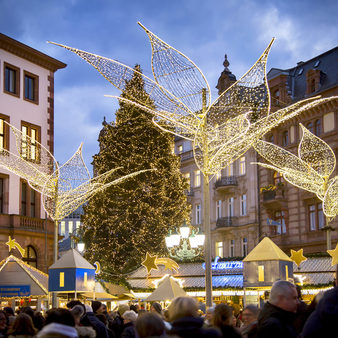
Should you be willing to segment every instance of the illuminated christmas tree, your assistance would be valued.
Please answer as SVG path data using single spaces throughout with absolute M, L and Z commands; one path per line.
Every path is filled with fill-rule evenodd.
M 96 195 L 85 207 L 83 234 L 83 239 L 86 245 L 86 256 L 92 261 L 99 261 L 102 267 L 102 277 L 108 280 L 116 280 L 123 274 L 130 271 L 139 266 L 147 252 L 159 254 L 166 252 L 164 239 L 170 228 L 177 227 L 188 217 L 189 213 L 185 192 L 187 188 L 187 183 L 180 172 L 180 165 L 178 157 L 173 153 L 174 140 L 172 135 L 162 131 L 152 123 L 152 114 L 141 109 L 129 103 L 121 102 L 120 107 L 116 113 L 116 121 L 111 124 L 105 123 L 99 137 L 100 151 L 94 158 L 93 163 L 97 176 L 109 168 L 122 167 L 115 175 L 124 175 L 141 169 L 157 169 L 129 180 Z M 147 99 L 142 78 L 138 72 L 129 80 L 124 91 L 121 96 L 127 98 L 137 93 Z M 140 68 L 136 65 L 135 69 L 140 73 Z

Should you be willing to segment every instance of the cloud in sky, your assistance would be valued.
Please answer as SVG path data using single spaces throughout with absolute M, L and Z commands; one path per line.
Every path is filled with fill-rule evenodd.
M 165 41 L 184 53 L 196 63 L 207 77 L 214 96 L 218 93 L 215 87 L 218 78 L 223 69 L 224 54 L 228 55 L 231 71 L 239 78 L 258 58 L 273 36 L 277 38 L 268 61 L 268 68 L 289 68 L 295 66 L 298 61 L 305 61 L 336 46 L 338 33 L 336 14 L 338 10 L 338 2 L 334 0 L 317 1 L 313 0 L 226 0 L 142 0 L 74 0 L 70 1 L 12 0 L 0 0 L 0 32 L 20 41 L 66 63 L 68 67 L 55 73 L 55 155 L 60 162 L 67 160 L 83 140 L 85 160 L 89 166 L 91 158 L 98 150 L 97 140 L 103 117 L 110 121 L 114 118 L 117 102 L 102 96 L 106 94 L 120 95 L 108 82 L 86 63 L 76 56 L 58 47 L 46 43 L 47 39 L 108 57 L 114 58 L 133 67 L 136 63 L 140 64 L 145 74 L 152 77 L 150 64 L 151 52 L 149 41 L 146 35 L 136 22 L 140 21 Z

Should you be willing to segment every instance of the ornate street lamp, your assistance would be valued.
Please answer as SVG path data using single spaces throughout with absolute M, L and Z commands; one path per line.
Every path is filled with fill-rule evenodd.
M 205 236 L 199 228 L 190 227 L 185 223 L 180 227 L 178 232 L 175 230 L 174 232 L 170 231 L 168 235 L 165 239 L 168 250 L 171 257 L 181 261 L 190 260 L 200 255 L 204 246 Z

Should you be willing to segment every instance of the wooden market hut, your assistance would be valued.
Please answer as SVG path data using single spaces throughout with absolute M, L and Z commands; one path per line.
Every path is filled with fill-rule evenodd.
M 29 265 L 20 259 L 12 255 L 11 255 L 0 262 L 0 299 L 10 301 L 14 309 L 16 301 L 21 301 L 21 305 L 36 305 L 37 310 L 40 310 L 42 301 L 48 302 L 48 275 L 41 271 Z

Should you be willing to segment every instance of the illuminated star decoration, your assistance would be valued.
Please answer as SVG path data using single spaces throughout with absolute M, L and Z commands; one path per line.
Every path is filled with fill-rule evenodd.
M 332 250 L 327 250 L 328 254 L 329 253 L 332 258 L 332 266 L 335 266 L 333 265 L 338 264 L 338 244 L 337 242 L 336 248 Z
M 157 258 L 157 254 L 153 256 L 147 252 L 145 260 L 141 263 L 146 269 L 148 274 L 153 270 L 158 270 L 158 266 L 156 266 L 161 264 L 165 266 L 165 269 L 170 269 L 174 271 L 178 272 L 179 266 L 176 262 L 169 258 Z
M 119 178 L 111 181 L 112 174 L 121 168 L 115 168 L 91 179 L 89 172 L 84 162 L 82 155 L 82 144 L 71 158 L 65 164 L 60 167 L 52 154 L 42 145 L 37 141 L 8 123 L 4 121 L 4 127 L 12 131 L 16 140 L 16 147 L 19 153 L 15 154 L 3 148 L 0 154 L 0 166 L 14 173 L 26 180 L 31 187 L 42 194 L 43 206 L 48 215 L 55 221 L 59 221 L 68 215 L 92 197 L 98 192 L 103 190 L 110 186 L 118 184 L 124 180 L 149 170 L 142 170 Z
M 303 254 L 303 249 L 301 249 L 297 251 L 291 249 L 291 255 L 290 257 L 296 264 L 298 266 L 304 261 L 308 260 L 307 259 Z
M 270 114 L 270 98 L 266 76 L 266 62 L 273 40 L 250 70 L 222 94 L 212 104 L 209 84 L 200 69 L 186 56 L 163 41 L 139 23 L 150 39 L 152 50 L 152 68 L 154 80 L 144 75 L 136 70 L 117 61 L 70 47 L 54 43 L 75 53 L 92 65 L 112 84 L 122 91 L 136 72 L 142 77 L 148 96 L 139 96 L 139 92 L 128 93 L 129 97 L 116 97 L 117 99 L 137 106 L 154 115 L 153 121 L 160 128 L 193 142 L 194 157 L 197 165 L 207 179 L 229 165 L 245 153 L 258 138 L 280 123 L 328 99 L 309 98 Z
M 338 213 L 338 175 L 330 179 L 331 174 L 334 172 L 336 164 L 336 157 L 329 145 L 306 129 L 302 124 L 300 124 L 303 134 L 298 149 L 298 157 L 290 152 L 278 146 L 268 142 L 260 140 L 254 144 L 255 150 L 266 160 L 272 164 L 258 163 L 260 165 L 278 172 L 282 173 L 285 180 L 291 184 L 307 191 L 315 193 L 319 199 L 323 201 L 323 211 L 328 222 L 335 218 Z M 338 96 L 330 98 L 338 102 Z
M 6 244 L 9 248 L 9 252 L 13 249 L 17 248 L 20 253 L 23 258 L 25 254 L 25 249 L 23 249 L 19 243 L 17 243 L 15 239 L 11 239 L 11 237 L 10 235 L 7 243 L 6 241 Z

